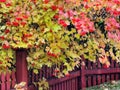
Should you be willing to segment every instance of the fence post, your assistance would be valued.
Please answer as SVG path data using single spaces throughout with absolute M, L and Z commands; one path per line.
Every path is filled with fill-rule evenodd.
M 85 77 L 85 63 L 83 59 L 82 63 L 81 63 L 81 88 L 82 90 L 85 90 L 86 87 L 86 77 Z M 83 58 L 84 59 L 84 58 Z
M 27 89 L 28 87 L 28 76 L 27 63 L 26 59 L 27 55 L 27 50 L 25 49 L 19 49 L 17 50 L 16 51 L 16 79 L 17 83 L 24 82 L 26 82 Z

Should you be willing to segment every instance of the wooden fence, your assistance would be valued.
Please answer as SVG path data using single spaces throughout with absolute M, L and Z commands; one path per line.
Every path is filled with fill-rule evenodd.
M 40 70 L 38 75 L 36 75 L 31 71 L 33 70 L 29 71 L 28 75 L 29 85 L 32 85 L 32 82 L 37 82 L 40 78 L 44 77 L 47 78 L 48 82 L 49 82 L 50 88 L 49 90 L 85 90 L 86 86 L 87 87 L 98 85 L 102 83 L 111 81 L 112 80 L 119 80 L 120 78 L 120 67 L 119 63 L 116 63 L 116 61 L 112 60 L 109 58 L 110 64 L 111 64 L 109 68 L 105 68 L 104 65 L 103 65 L 98 61 L 95 63 L 91 62 L 87 60 L 83 60 L 81 63 L 81 67 L 79 68 L 78 68 L 70 73 L 70 76 L 66 76 L 62 78 L 59 79 L 52 76 L 54 68 L 54 67 L 51 69 L 47 67 L 44 67 Z M 33 89 L 36 90 L 38 90 L 38 88 Z M 33 90 L 32 88 L 31 90 Z
M 12 90 L 13 89 L 16 82 L 15 73 L 13 70 L 11 73 L 7 72 L 8 73 L 1 73 L 0 76 L 0 90 Z
M 58 79 L 52 76 L 53 69 L 47 68 L 48 67 L 43 67 L 43 69 L 39 71 L 39 73 L 40 74 L 36 75 L 31 71 L 29 71 L 29 75 L 28 79 L 29 81 L 29 85 L 32 85 L 32 82 L 37 82 L 39 78 L 45 77 L 46 79 L 47 77 L 50 86 L 49 90 L 82 90 L 80 89 L 85 90 L 86 86 L 87 87 L 98 85 L 102 83 L 111 81 L 112 80 L 119 80 L 120 78 L 120 67 L 118 63 L 117 63 L 113 60 L 109 59 L 111 64 L 112 65 L 108 68 L 104 68 L 104 67 L 99 61 L 96 63 L 91 62 L 86 60 L 84 60 L 84 64 L 80 67 L 82 68 L 77 69 L 74 71 L 70 73 L 70 76 L 66 76 L 62 78 Z M 38 90 L 36 87 L 34 90 Z M 32 88 L 31 90 L 33 90 Z
M 62 78 L 58 79 L 58 78 L 53 77 L 53 73 L 54 67 L 53 68 L 49 68 L 45 66 L 40 70 L 39 69 L 39 74 L 34 74 L 32 70 L 27 71 L 27 64 L 26 59 L 27 55 L 27 51 L 23 49 L 21 49 L 16 51 L 16 83 L 19 83 L 23 81 L 27 82 L 28 90 L 38 90 L 38 87 L 35 87 L 33 83 L 34 82 L 36 82 L 43 77 L 47 78 L 47 82 L 48 81 L 50 86 L 49 90 L 83 90 L 87 87 L 98 85 L 102 83 L 107 82 L 113 80 L 119 80 L 120 78 L 120 65 L 113 60 L 112 61 L 109 57 L 109 60 L 111 64 L 109 68 L 104 68 L 104 66 L 98 61 L 95 63 L 91 62 L 87 60 L 82 60 L 80 68 L 76 68 L 76 70 L 72 71 L 70 74 L 70 76 L 66 76 Z M 3 74 L 0 75 L 0 82 L 1 80 L 0 86 L 0 90 L 10 90 L 6 88 L 13 88 L 13 87 L 15 84 L 15 73 L 11 73 L 13 74 L 6 74 L 6 76 Z M 7 89 L 4 89 L 5 88 Z

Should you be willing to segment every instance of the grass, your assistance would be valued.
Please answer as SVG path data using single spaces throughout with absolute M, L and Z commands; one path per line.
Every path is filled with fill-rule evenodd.
M 87 88 L 86 90 L 120 90 L 120 81 L 112 81 L 110 82 L 109 82 L 99 85 Z

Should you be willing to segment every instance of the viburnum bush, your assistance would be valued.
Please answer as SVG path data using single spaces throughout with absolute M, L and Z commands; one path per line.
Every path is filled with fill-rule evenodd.
M 34 73 L 38 73 L 38 70 L 45 66 L 51 67 L 55 65 L 54 75 L 59 77 L 70 74 L 68 73 L 73 70 L 80 65 L 80 61 L 82 60 L 81 56 L 93 62 L 95 62 L 98 60 L 103 64 L 105 68 L 109 68 L 110 64 L 108 57 L 110 57 L 118 62 L 120 58 L 120 45 L 119 47 L 120 39 L 120 1 L 118 0 L 0 0 L 0 45 L 1 43 L 0 49 L 0 53 L 3 53 L 0 59 L 0 68 L 3 68 L 3 64 L 7 68 L 14 64 L 12 62 L 14 58 L 12 50 L 22 48 L 26 49 L 28 52 L 27 63 L 28 61 L 28 69 L 33 69 Z M 62 71 L 60 68 L 62 64 L 64 68 Z

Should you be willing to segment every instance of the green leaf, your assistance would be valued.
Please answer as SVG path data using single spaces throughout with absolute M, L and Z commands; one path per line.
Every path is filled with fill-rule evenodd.
M 7 27 L 5 26 L 1 26 L 1 28 L 0 29 L 3 30 Z
M 81 57 L 77 54 L 71 51 L 67 51 L 66 54 L 71 57 L 74 58 L 79 58 Z
M 51 27 L 54 32 L 58 32 L 56 31 L 61 30 L 61 27 L 57 24 L 55 24 Z
M 32 71 L 36 74 L 38 74 L 38 70 L 36 69 L 35 69 Z
M 39 87 L 39 90 L 45 90 L 41 87 Z
M 67 44 L 64 42 L 58 42 L 57 45 L 61 48 L 65 49 L 68 48 L 68 44 Z
M 10 49 L 9 49 L 7 54 L 9 54 L 7 55 L 11 58 L 13 58 L 13 51 Z

